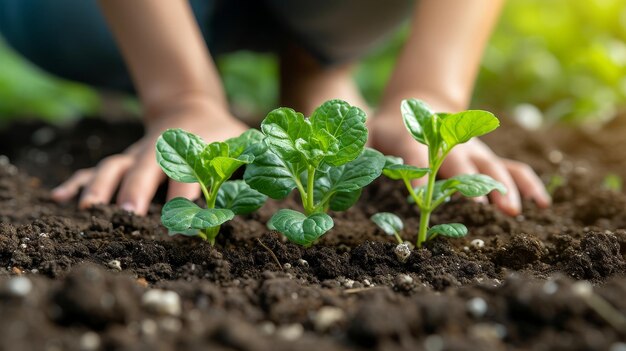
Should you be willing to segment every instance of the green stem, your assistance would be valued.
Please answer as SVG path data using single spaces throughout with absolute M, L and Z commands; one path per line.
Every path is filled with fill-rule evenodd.
M 420 201 L 411 184 L 409 179 L 405 178 L 403 178 L 404 183 L 410 195 L 418 206 L 420 205 L 421 201 Z
M 220 227 L 222 226 L 213 226 L 215 227 L 204 228 L 206 229 L 202 230 L 200 236 L 205 240 L 209 242 L 209 244 L 213 246 L 215 243 L 215 239 L 219 233 Z
M 426 190 L 423 197 L 422 203 L 420 207 L 420 222 L 417 243 L 417 247 L 421 247 L 427 238 L 427 234 L 430 217 L 433 208 L 431 207 L 432 199 L 436 177 L 440 164 L 437 160 L 429 160 L 431 165 L 431 170 L 428 175 L 428 181 Z
M 202 184 L 200 184 L 207 204 L 207 208 L 211 209 L 215 208 L 216 201 L 218 193 L 223 181 L 221 181 L 213 184 L 210 191 Z M 200 231 L 200 235 L 204 240 L 208 241 L 211 245 L 215 245 L 215 239 L 219 233 L 220 227 L 222 226 L 213 226 Z
M 307 171 L 307 180 L 306 201 L 304 206 L 306 214 L 308 215 L 315 212 L 314 195 L 314 184 L 315 168 L 311 166 L 308 166 Z
M 402 244 L 404 242 L 402 238 L 396 230 L 394 233 L 394 235 L 399 244 Z

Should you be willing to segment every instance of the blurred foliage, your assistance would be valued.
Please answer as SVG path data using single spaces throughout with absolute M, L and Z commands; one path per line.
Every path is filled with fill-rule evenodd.
M 60 80 L 49 75 L 22 59 L 5 45 L 0 38 L 0 120 L 5 120 L 22 117 L 34 117 L 54 121 L 61 119 L 73 118 L 95 113 L 99 110 L 100 100 L 97 93 L 91 89 L 79 84 Z
M 526 114 L 533 111 L 546 120 L 589 121 L 606 120 L 613 116 L 618 109 L 626 104 L 626 9 L 625 0 L 508 0 L 500 22 L 486 51 L 477 83 L 473 104 L 498 111 Z M 95 113 L 99 106 L 99 101 L 95 92 L 82 86 L 50 77 L 24 62 L 0 44 L 0 118 L 26 115 L 43 117 L 49 119 Z M 220 57 L 217 62 L 223 77 L 224 85 L 237 114 L 248 116 L 257 116 L 276 106 L 278 99 L 278 69 L 275 57 L 271 55 L 240 52 Z M 397 54 L 407 34 L 406 25 L 383 46 L 367 56 L 357 68 L 355 77 L 366 99 L 375 106 L 393 68 Z

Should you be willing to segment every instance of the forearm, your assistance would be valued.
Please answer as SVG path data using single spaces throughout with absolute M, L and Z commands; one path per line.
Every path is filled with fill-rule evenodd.
M 401 54 L 383 97 L 380 110 L 397 111 L 401 99 L 416 97 L 426 101 L 438 110 L 444 109 L 449 111 L 466 109 L 469 104 L 475 79 L 478 71 L 482 54 L 492 29 L 497 20 L 502 4 L 501 0 L 425 0 L 417 2 L 408 39 Z
M 101 0 L 100 3 L 105 16 L 122 52 L 145 110 L 146 117 L 172 112 L 182 103 L 201 104 L 208 102 L 226 108 L 226 102 L 217 71 L 205 45 L 188 3 L 183 0 L 156 1 L 150 0 Z

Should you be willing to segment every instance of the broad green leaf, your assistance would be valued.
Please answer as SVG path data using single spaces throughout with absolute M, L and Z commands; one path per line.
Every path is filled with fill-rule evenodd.
M 244 180 L 254 189 L 274 199 L 284 199 L 296 186 L 296 181 L 307 166 L 303 163 L 288 163 L 282 158 L 270 151 L 268 147 L 265 143 L 259 143 L 250 147 L 250 152 L 255 158 L 253 163 L 247 166 L 244 175 Z
M 441 136 L 449 149 L 458 144 L 464 143 L 468 141 L 473 137 L 477 137 L 488 133 L 496 129 L 499 125 L 499 120 L 490 112 L 479 110 L 471 110 L 449 115 L 442 120 L 440 130 Z
M 401 164 L 392 164 L 394 165 L 385 166 L 382 173 L 387 177 L 394 180 L 409 180 L 418 179 L 428 174 L 430 170 L 427 168 L 419 168 L 414 166 Z
M 331 217 L 324 213 L 316 213 L 308 216 L 296 211 L 288 209 L 281 209 L 273 215 L 268 224 L 268 228 L 279 231 L 283 234 L 291 241 L 300 245 L 309 246 L 325 233 L 332 228 L 334 224 Z
M 296 149 L 303 155 L 309 164 L 316 168 L 318 168 L 323 160 L 327 157 L 335 154 L 338 150 L 339 145 L 337 139 L 326 131 L 324 130 L 320 130 L 307 141 L 303 139 L 298 139 L 296 142 Z
M 334 194 L 330 199 L 329 205 L 329 209 L 335 211 L 345 211 L 353 206 L 359 199 L 362 192 L 362 188 L 352 192 L 339 192 Z
M 355 159 L 360 155 L 367 140 L 368 132 L 365 125 L 366 115 L 361 109 L 350 105 L 346 102 L 341 100 L 331 100 L 326 102 L 316 109 L 310 119 L 313 129 L 314 134 L 326 134 L 319 131 L 326 131 L 336 139 L 338 143 L 338 148 L 334 154 L 324 158 L 324 161 L 334 166 L 340 166 Z
M 443 191 L 450 189 L 458 190 L 463 195 L 467 197 L 476 197 L 489 194 L 491 191 L 496 190 L 504 195 L 507 191 L 506 187 L 501 183 L 486 175 L 480 174 L 465 174 L 463 175 L 457 175 L 446 180 L 442 187 Z
M 385 155 L 385 168 L 392 165 L 400 164 L 404 164 L 404 160 L 400 157 L 395 156 Z
M 218 226 L 234 217 L 233 211 L 226 209 L 203 209 L 191 201 L 185 198 L 178 197 L 171 200 L 163 206 L 161 220 L 163 225 L 173 232 L 179 233 L 188 234 L 194 230 L 201 230 L 206 228 Z
M 342 166 L 332 168 L 325 174 L 320 174 L 315 183 L 316 190 L 320 192 L 321 197 L 317 200 L 321 199 L 324 195 L 330 192 L 352 192 L 362 188 L 369 184 L 381 175 L 385 161 L 385 157 L 379 152 L 370 148 L 366 148 L 358 158 Z
M 453 238 L 458 238 L 466 236 L 468 232 L 468 230 L 463 224 L 459 223 L 451 223 L 445 224 L 436 225 L 430 228 L 427 233 L 427 238 L 431 239 L 438 235 L 446 236 Z
M 226 181 L 219 189 L 216 201 L 216 207 L 228 209 L 238 215 L 247 214 L 255 211 L 261 207 L 266 201 L 267 197 L 259 192 L 253 189 L 242 180 L 237 180 L 235 181 Z
M 407 99 L 402 101 L 401 106 L 401 111 L 404 123 L 406 127 L 415 140 L 423 144 L 428 145 L 427 139 L 424 128 L 427 124 L 432 122 L 432 117 L 434 113 L 426 103 L 420 100 L 414 99 Z
M 395 235 L 403 230 L 404 226 L 402 220 L 396 215 L 392 213 L 384 212 L 374 214 L 370 219 L 387 234 L 390 235 Z
M 263 133 L 256 129 L 248 129 L 247 131 L 243 132 L 240 136 L 228 139 L 224 142 L 229 145 L 229 152 L 228 156 L 234 158 L 238 158 L 247 149 L 254 144 L 258 143 L 262 141 L 264 137 Z
M 193 134 L 186 132 L 181 129 L 169 129 L 162 134 L 158 139 L 156 145 L 156 154 L 157 162 L 167 176 L 176 181 L 187 183 L 201 182 L 207 184 L 210 180 L 210 175 L 207 169 L 203 167 L 202 156 L 206 145 L 200 138 Z
M 225 180 L 229 179 L 236 170 L 242 166 L 250 163 L 254 160 L 254 156 L 246 154 L 244 155 L 240 155 L 239 158 L 225 157 L 221 157 L 223 156 L 213 158 L 209 163 L 209 166 L 211 170 L 215 175 L 216 180 Z
M 304 156 L 299 149 L 303 148 L 308 149 L 312 148 L 309 144 L 312 132 L 311 124 L 306 120 L 302 114 L 288 108 L 279 108 L 270 112 L 261 124 L 261 129 L 266 136 L 265 141 L 272 151 L 277 155 L 289 162 L 300 162 Z

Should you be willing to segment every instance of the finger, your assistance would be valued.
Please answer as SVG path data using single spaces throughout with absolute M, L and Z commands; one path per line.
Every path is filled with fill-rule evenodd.
M 507 168 L 501 160 L 495 156 L 482 156 L 474 158 L 473 160 L 481 173 L 489 176 L 503 184 L 507 188 L 507 193 L 503 195 L 496 191 L 493 191 L 490 195 L 492 202 L 505 213 L 509 215 L 518 215 L 521 211 L 521 202 L 518 188 Z
M 190 199 L 196 199 L 200 194 L 200 188 L 198 184 L 181 183 L 176 181 L 170 180 L 168 187 L 167 200 L 169 200 L 175 197 L 182 197 Z
M 115 155 L 102 160 L 97 167 L 91 180 L 83 191 L 79 205 L 80 208 L 87 208 L 96 204 L 108 204 L 110 201 L 124 174 L 132 164 L 132 158 L 126 155 Z
M 529 165 L 524 163 L 512 160 L 503 160 L 504 163 L 524 198 L 533 199 L 538 206 L 543 208 L 548 207 L 551 203 L 551 199 L 542 181 Z
M 121 185 L 117 201 L 118 205 L 125 210 L 141 215 L 146 215 L 151 200 L 156 192 L 158 186 L 164 176 L 156 161 L 152 155 L 144 154 L 134 166 L 132 166 L 126 174 Z
M 81 188 L 90 181 L 93 176 L 94 172 L 93 167 L 88 169 L 82 169 L 75 172 L 71 177 L 61 184 L 52 190 L 51 196 L 54 201 L 60 202 L 64 202 L 76 196 Z
M 446 160 L 442 166 L 441 171 L 441 175 L 447 178 L 457 175 L 464 174 L 475 174 L 479 172 L 475 164 L 467 157 L 463 157 L 451 154 Z M 475 201 L 481 203 L 488 203 L 487 199 L 484 195 L 479 197 L 471 198 Z

